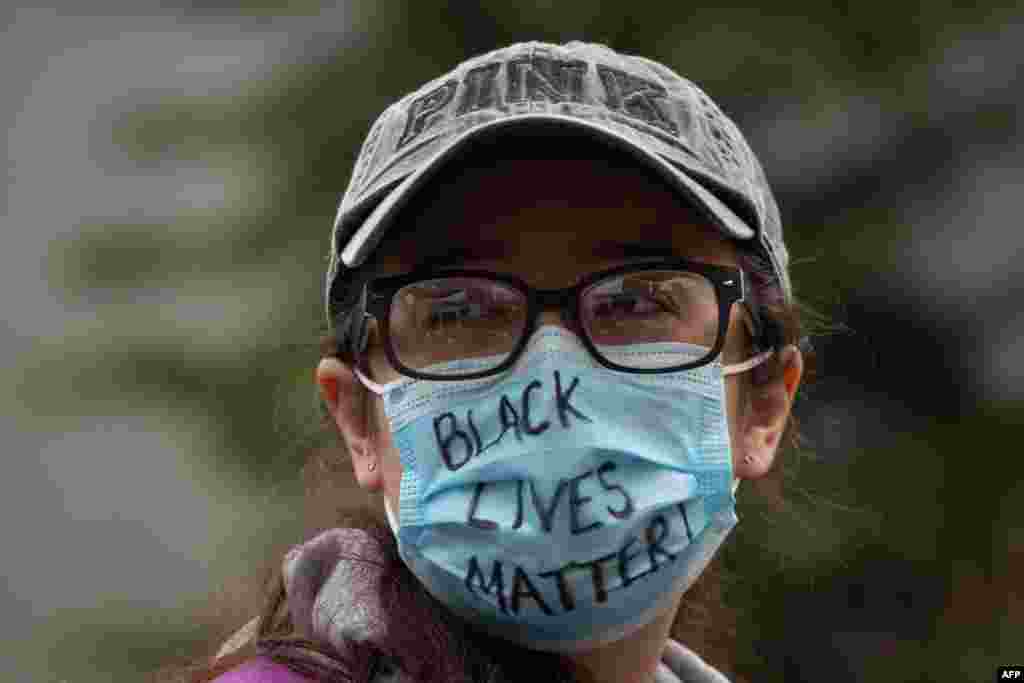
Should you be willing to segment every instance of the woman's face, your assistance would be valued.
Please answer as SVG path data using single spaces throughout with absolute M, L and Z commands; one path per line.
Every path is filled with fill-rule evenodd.
M 383 274 L 405 273 L 424 262 L 433 262 L 460 249 L 467 257 L 449 265 L 516 274 L 535 288 L 566 288 L 588 273 L 631 262 L 622 253 L 621 244 L 671 248 L 678 257 L 725 266 L 737 267 L 736 246 L 684 205 L 669 189 L 629 169 L 615 169 L 601 162 L 568 159 L 556 161 L 517 160 L 496 162 L 493 168 L 465 174 L 454 183 L 436 187 L 436 195 L 419 215 L 402 220 L 416 220 L 416 227 L 398 239 L 383 242 L 374 259 Z M 775 449 L 772 443 L 768 462 L 752 469 L 746 459 L 752 437 L 765 435 L 755 429 L 770 424 L 781 432 L 790 403 L 783 400 L 781 424 L 777 415 L 758 415 L 763 407 L 750 392 L 739 388 L 748 381 L 746 373 L 726 378 L 727 410 L 737 476 L 757 476 L 767 470 Z M 366 440 L 381 476 L 358 477 L 371 490 L 379 485 L 396 511 L 402 467 L 388 428 L 381 398 L 358 385 L 346 396 L 344 390 L 338 401 L 368 400 L 370 427 Z M 743 306 L 733 305 L 722 361 L 727 364 L 746 360 L 751 354 Z M 378 349 L 371 359 L 371 378 L 382 384 L 399 378 Z M 543 311 L 539 324 L 564 326 L 558 311 Z M 338 423 L 351 451 L 356 452 L 343 424 Z M 353 455 L 357 476 L 362 463 Z M 348 424 L 347 429 L 358 431 L 359 425 Z M 351 413 L 341 409 L 341 420 Z

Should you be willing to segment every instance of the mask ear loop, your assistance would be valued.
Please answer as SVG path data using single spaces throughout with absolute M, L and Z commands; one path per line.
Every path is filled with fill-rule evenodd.
M 754 368 L 760 365 L 770 358 L 774 353 L 773 349 L 768 349 L 743 362 L 722 366 L 722 372 L 723 376 L 729 376 L 741 373 Z M 743 316 L 740 318 L 754 342 L 754 348 L 757 349 L 759 345 L 756 340 L 760 337 L 759 330 L 762 326 L 756 323 L 757 318 L 752 308 L 744 305 L 751 317 Z
M 354 373 L 360 381 L 366 388 L 379 396 L 383 396 L 387 391 L 387 387 L 372 380 L 363 373 L 359 367 L 359 362 L 356 362 L 353 367 Z M 372 317 L 368 314 L 364 313 L 363 318 L 359 327 L 359 340 L 356 346 L 358 352 L 357 355 L 361 357 L 368 347 L 369 335 L 369 324 Z
M 378 383 L 370 379 L 356 366 L 353 369 L 354 373 L 361 382 L 367 389 L 380 396 L 383 396 L 387 391 L 386 386 Z
M 725 376 L 735 375 L 752 369 L 760 365 L 774 355 L 774 351 L 768 350 L 756 355 L 748 360 L 739 363 L 722 366 L 722 374 Z

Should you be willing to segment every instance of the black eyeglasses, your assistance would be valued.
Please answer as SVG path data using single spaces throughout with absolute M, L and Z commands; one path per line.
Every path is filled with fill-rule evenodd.
M 723 350 L 732 304 L 742 300 L 749 287 L 746 273 L 738 269 L 678 259 L 635 263 L 589 274 L 570 288 L 551 290 L 534 289 L 518 276 L 471 269 L 431 269 L 367 280 L 351 317 L 338 333 L 359 363 L 367 349 L 371 321 L 376 321 L 386 357 L 396 371 L 411 378 L 442 381 L 475 379 L 499 374 L 513 366 L 525 348 L 543 309 L 559 308 L 563 322 L 579 336 L 590 353 L 603 366 L 620 372 L 643 374 L 669 373 L 695 368 L 712 362 Z M 760 339 L 761 320 L 751 309 L 754 339 Z

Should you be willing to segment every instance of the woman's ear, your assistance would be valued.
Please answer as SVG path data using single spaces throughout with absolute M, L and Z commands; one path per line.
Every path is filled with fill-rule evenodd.
M 368 393 L 349 366 L 334 357 L 326 357 L 321 360 L 315 372 L 315 379 L 321 395 L 351 457 L 354 473 L 360 487 L 370 492 L 378 492 L 383 484 L 379 457 L 372 445 L 372 434 L 369 428 L 369 408 Z
M 752 383 L 746 387 L 744 400 L 746 404 L 738 417 L 737 460 L 734 464 L 735 475 L 741 479 L 756 479 L 762 477 L 771 470 L 792 406 L 803 372 L 803 357 L 796 345 L 789 345 L 780 350 L 778 359 L 783 369 L 764 383 Z

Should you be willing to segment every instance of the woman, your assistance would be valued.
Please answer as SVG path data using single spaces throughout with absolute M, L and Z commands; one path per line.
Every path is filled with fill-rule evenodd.
M 353 518 L 292 550 L 284 560 L 279 588 L 262 616 L 227 643 L 203 680 L 241 682 L 521 680 L 528 676 L 602 683 L 727 680 L 672 634 L 693 632 L 690 590 L 733 527 L 736 486 L 772 472 L 804 367 L 778 212 L 760 166 L 737 129 L 702 91 L 661 64 L 574 41 L 565 45 L 518 44 L 470 60 L 393 105 L 376 121 L 361 151 L 335 223 L 325 299 L 335 334 L 315 372 L 321 396 L 349 454 L 358 485 L 381 499 L 388 525 Z

